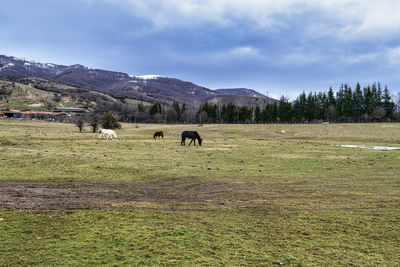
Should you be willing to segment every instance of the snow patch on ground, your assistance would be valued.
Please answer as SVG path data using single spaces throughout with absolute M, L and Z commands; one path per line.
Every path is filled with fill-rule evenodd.
M 351 148 L 359 148 L 366 149 L 383 150 L 399 150 L 400 148 L 400 147 L 393 147 L 377 146 L 373 146 L 357 145 L 333 145 L 335 146 Z

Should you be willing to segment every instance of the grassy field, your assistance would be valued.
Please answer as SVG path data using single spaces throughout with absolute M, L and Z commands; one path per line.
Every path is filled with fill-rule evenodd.
M 390 146 L 400 147 L 400 124 L 256 125 L 185 125 L 123 124 L 122 130 L 117 130 L 118 140 L 98 140 L 97 134 L 86 131 L 80 134 L 76 126 L 56 123 L 0 121 L 0 219 L 0 265 L 67 265 L 96 266 L 100 265 L 163 266 L 328 266 L 400 266 L 400 150 L 386 151 L 337 147 L 341 144 Z M 203 146 L 180 147 L 180 134 L 182 130 L 197 130 L 203 139 Z M 164 130 L 165 140 L 152 140 L 154 130 Z

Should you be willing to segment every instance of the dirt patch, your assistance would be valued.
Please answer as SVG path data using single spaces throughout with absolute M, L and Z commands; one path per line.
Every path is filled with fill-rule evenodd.
M 0 209 L 109 209 L 125 207 L 167 205 L 172 206 L 176 204 L 205 203 L 208 205 L 219 205 L 242 206 L 249 205 L 259 197 L 256 195 L 257 185 L 247 184 L 239 184 L 205 181 L 195 178 L 177 178 L 173 179 L 158 179 L 147 182 L 123 183 L 89 183 L 55 184 L 13 183 L 0 183 Z
M 324 157 L 326 159 L 334 159 L 332 160 L 337 159 L 341 159 L 339 160 L 348 159 L 352 159 L 355 157 L 351 157 L 343 155 L 332 155 Z
M 310 157 L 302 155 L 292 154 L 276 154 L 274 155 L 273 156 L 273 157 L 281 159 L 303 159 L 310 158 Z

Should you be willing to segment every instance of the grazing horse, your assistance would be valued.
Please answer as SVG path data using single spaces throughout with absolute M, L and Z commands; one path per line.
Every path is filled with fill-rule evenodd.
M 182 137 L 181 142 L 181 146 L 184 145 L 185 145 L 185 139 L 187 138 L 191 138 L 191 142 L 189 143 L 189 147 L 193 141 L 195 146 L 196 144 L 196 139 L 197 139 L 200 146 L 201 146 L 203 138 L 202 140 L 201 138 L 197 132 L 198 131 L 183 131 L 181 137 Z
M 101 129 L 99 132 L 99 138 L 103 138 L 104 137 L 106 139 L 113 139 L 113 137 L 116 138 L 118 138 L 117 135 L 113 130 L 109 129 Z
M 158 137 L 162 138 L 163 140 L 164 136 L 163 131 L 156 131 L 153 136 L 154 140 L 155 139 Z

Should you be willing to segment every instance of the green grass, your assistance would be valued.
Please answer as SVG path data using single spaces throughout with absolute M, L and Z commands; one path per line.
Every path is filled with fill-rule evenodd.
M 83 105 L 80 103 L 76 100 L 74 100 L 69 97 L 62 97 L 60 102 L 55 102 L 53 101 L 56 94 L 52 92 L 40 90 L 32 86 L 19 83 L 15 83 L 13 87 L 13 83 L 0 80 L 0 85 L 5 87 L 12 91 L 11 95 L 7 96 L 3 96 L 0 100 L 0 110 L 5 109 L 33 110 L 38 111 L 49 111 L 45 104 L 46 101 L 54 102 L 57 106 L 62 107 L 79 107 Z M 71 88 L 67 86 L 58 84 L 53 86 L 62 89 L 67 90 Z
M 68 71 L 70 72 L 66 72 L 55 76 L 50 79 L 53 80 L 57 80 L 63 76 L 64 76 L 68 75 L 72 73 L 72 71 Z
M 165 125 L 123 124 L 122 130 L 117 130 L 118 140 L 97 140 L 97 134 L 88 132 L 79 133 L 77 127 L 68 124 L 0 121 L 0 184 L 34 184 L 104 188 L 123 189 L 138 197 L 115 200 L 105 209 L 29 209 L 25 210 L 5 209 L 0 211 L 0 265 L 67 265 L 96 266 L 100 265 L 161 266 L 272 266 L 274 262 L 297 266 L 398 266 L 400 262 L 400 164 L 400 151 L 383 151 L 337 147 L 331 145 L 343 144 L 400 146 L 400 124 L 261 125 Z M 180 134 L 182 130 L 197 130 L 204 140 L 203 146 L 180 147 Z M 164 130 L 165 140 L 152 140 L 154 130 Z
M 125 100 L 127 103 L 136 104 L 143 104 L 144 106 L 148 106 L 152 105 L 151 103 L 144 101 L 133 99 L 126 98 Z

